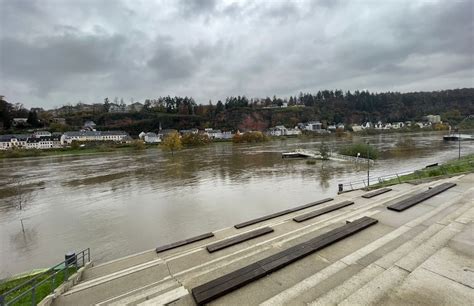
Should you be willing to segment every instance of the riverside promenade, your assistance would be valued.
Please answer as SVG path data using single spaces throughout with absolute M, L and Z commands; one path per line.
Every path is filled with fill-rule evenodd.
M 200 240 L 153 249 L 109 262 L 92 266 L 85 270 L 79 283 L 49 302 L 53 305 L 195 305 L 199 303 L 222 305 L 387 305 L 410 304 L 433 305 L 470 305 L 474 299 L 474 173 L 420 184 L 403 184 L 392 186 L 390 190 L 373 196 L 362 190 L 340 194 L 331 200 L 327 199 L 314 204 L 291 208 L 306 203 L 288 203 L 289 210 L 266 218 L 233 226 L 203 235 Z M 364 227 L 351 233 L 350 227 L 361 223 L 361 218 L 370 222 Z M 450 185 L 435 195 L 423 200 L 420 194 L 437 193 L 441 184 Z M 276 258 L 272 270 L 262 264 Z M 386 208 L 398 206 L 404 206 L 401 212 Z M 237 277 L 234 271 L 243 271 Z M 259 269 L 250 271 L 257 264 Z M 307 251 L 310 244 L 314 249 Z

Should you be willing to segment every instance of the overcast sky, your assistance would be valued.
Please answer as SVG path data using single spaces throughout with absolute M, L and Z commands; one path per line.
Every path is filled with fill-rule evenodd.
M 474 1 L 443 0 L 439 1 L 390 0 L 340 1 L 333 0 L 307 1 L 203 1 L 101 0 L 0 0 L 0 94 L 6 96 L 8 101 L 49 108 L 79 101 L 86 103 L 101 102 L 106 98 L 123 97 L 128 105 L 132 96 L 136 101 L 168 95 L 192 96 L 200 103 L 215 102 L 230 95 L 245 95 L 249 97 L 286 96 L 326 89 L 386 91 L 413 91 L 473 87 L 474 69 Z

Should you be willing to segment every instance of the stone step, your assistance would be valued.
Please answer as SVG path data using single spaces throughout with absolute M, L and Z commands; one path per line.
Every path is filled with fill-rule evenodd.
M 351 266 L 360 265 L 359 261 L 361 260 L 365 262 L 371 253 L 383 247 L 387 248 L 386 244 L 394 244 L 390 247 L 395 248 L 400 244 L 414 237 L 406 233 L 420 231 L 419 225 L 436 215 L 450 207 L 453 202 L 458 200 L 454 199 L 442 205 L 394 230 L 343 258 L 317 273 L 303 280 L 294 286 L 287 289 L 263 303 L 265 305 L 279 305 L 300 299 L 309 291 L 314 294 L 314 288 L 321 285 L 328 278 L 344 270 L 352 270 L 347 268 Z M 346 292 L 350 293 L 350 290 L 344 289 L 339 287 L 334 290 L 329 291 L 324 300 L 324 297 L 319 305 L 333 304 L 337 302 L 337 298 L 341 299 L 341 292 Z M 374 275 L 385 271 L 381 267 L 372 265 L 362 270 L 362 275 L 353 276 L 360 281 L 360 279 L 369 279 Z M 421 239 L 423 241 L 427 239 L 441 228 L 438 226 L 433 226 L 434 230 L 427 230 L 425 234 Z M 353 287 L 352 282 L 347 283 Z M 371 216 L 377 218 L 376 214 Z M 400 239 L 401 237 L 402 241 L 395 241 Z M 353 271 L 358 269 L 352 269 Z
M 430 257 L 445 246 L 454 236 L 462 231 L 466 225 L 458 222 L 457 219 L 445 226 L 434 235 L 424 242 L 420 244 L 412 251 L 407 254 L 396 262 L 386 270 L 369 281 L 356 291 L 343 300 L 339 305 L 376 305 L 382 299 L 398 288 L 413 271 Z M 472 213 L 473 208 L 470 208 L 468 213 Z M 472 206 L 472 202 L 466 205 Z
M 144 306 L 163 305 L 167 305 L 171 303 L 176 301 L 185 296 L 189 294 L 188 290 L 181 286 L 152 298 L 137 304 L 137 306 Z
M 340 285 L 336 287 L 320 297 L 311 304 L 315 305 L 334 305 L 339 303 L 367 283 L 383 272 L 391 267 L 401 258 L 415 249 L 422 243 L 426 241 L 450 224 L 450 222 L 466 213 L 472 206 L 469 202 L 473 192 L 471 192 L 461 198 L 468 203 L 466 203 L 454 211 L 446 215 L 414 237 L 410 239 L 402 245 L 374 262 L 363 269 L 356 275 L 348 279 Z
M 95 265 L 85 271 L 82 278 L 82 281 L 87 281 L 107 275 L 151 261 L 159 258 L 154 250 L 148 250 L 143 252 L 124 257 L 114 260 L 97 265 Z
M 112 306 L 129 305 L 133 305 L 150 299 L 161 294 L 177 288 L 182 285 L 173 278 L 162 281 L 156 282 L 140 288 L 135 289 L 96 304 L 98 306 L 103 306 L 107 305 Z
M 448 246 L 436 252 L 412 272 L 395 288 L 391 288 L 389 292 L 376 303 L 380 305 L 397 305 L 405 304 L 408 299 L 412 304 L 439 305 L 471 305 L 474 298 L 474 283 L 473 272 L 470 268 L 472 265 L 472 255 L 463 253 Z M 469 228 L 469 235 L 472 235 L 472 228 Z
M 55 305 L 88 305 L 109 299 L 122 294 L 148 285 L 163 280 L 170 279 L 169 271 L 162 259 L 153 261 L 123 270 L 88 281 L 80 283 L 69 290 L 60 296 L 55 301 Z

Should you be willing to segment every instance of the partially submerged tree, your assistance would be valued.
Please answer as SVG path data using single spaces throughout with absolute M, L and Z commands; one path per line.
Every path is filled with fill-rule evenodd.
M 329 149 L 328 145 L 324 142 L 322 142 L 319 149 L 321 157 L 324 160 L 328 160 L 329 158 Z
M 162 146 L 167 150 L 171 151 L 172 155 L 174 155 L 174 151 L 177 151 L 182 149 L 182 145 L 180 136 L 177 132 L 173 132 L 166 137 L 165 138 L 162 143 Z
M 8 200 L 11 206 L 12 206 L 19 210 L 23 210 L 27 204 L 33 200 L 34 196 L 33 188 L 28 184 L 20 177 L 13 177 L 10 182 L 10 187 L 11 195 Z M 25 231 L 23 221 L 23 219 L 20 219 L 21 224 L 23 233 Z

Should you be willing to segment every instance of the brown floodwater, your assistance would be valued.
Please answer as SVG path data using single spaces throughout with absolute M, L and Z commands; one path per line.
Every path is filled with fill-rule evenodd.
M 335 195 L 338 183 L 365 179 L 366 165 L 329 161 L 308 164 L 303 160 L 282 159 L 280 153 L 298 148 L 318 149 L 322 139 L 290 139 L 251 145 L 235 145 L 231 143 L 218 143 L 200 148 L 186 149 L 172 155 L 159 149 L 149 149 L 143 152 L 117 152 L 83 156 L 46 157 L 0 160 L 0 279 L 30 269 L 49 266 L 63 260 L 63 254 L 71 250 L 79 250 L 90 247 L 93 261 L 102 262 L 149 249 L 160 245 L 229 226 L 259 216 Z M 371 176 L 377 176 L 420 168 L 432 163 L 444 161 L 458 157 L 457 142 L 443 142 L 441 133 L 425 133 L 381 135 L 343 139 L 330 138 L 325 141 L 333 151 L 350 142 L 369 141 L 383 153 L 371 170 Z M 12 202 L 12 193 L 18 181 L 29 196 L 22 210 L 18 210 Z M 462 142 L 462 154 L 474 153 L 474 142 Z M 24 221 L 23 233 L 20 220 Z

